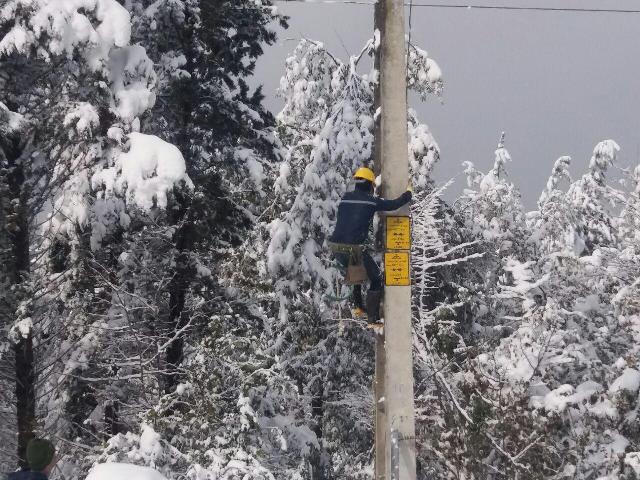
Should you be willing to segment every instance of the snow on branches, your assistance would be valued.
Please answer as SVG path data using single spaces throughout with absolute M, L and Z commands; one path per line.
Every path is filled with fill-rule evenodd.
M 114 109 L 123 120 L 130 122 L 154 104 L 155 98 L 153 91 L 156 75 L 143 47 L 129 45 L 131 34 L 131 24 L 129 12 L 115 0 L 66 0 L 62 1 L 28 0 L 9 0 L 0 11 L 0 23 L 14 24 L 0 41 L 0 55 L 7 56 L 14 54 L 37 57 L 50 64 L 57 56 L 70 59 L 79 54 L 90 71 L 102 74 L 109 84 Z
M 426 322 L 421 320 L 414 345 L 426 377 L 418 398 L 418 431 L 429 439 L 423 453 L 432 473 L 440 478 L 493 478 L 494 473 L 510 478 L 546 478 L 634 478 L 639 450 L 637 428 L 639 361 L 638 341 L 640 306 L 637 300 L 640 270 L 634 233 L 635 191 L 625 193 L 607 184 L 606 172 L 615 162 L 619 147 L 610 139 L 597 144 L 585 175 L 571 184 L 568 156 L 558 158 L 535 211 L 524 215 L 514 186 L 506 180 L 505 164 L 508 157 L 501 139 L 493 169 L 485 176 L 468 162 L 464 165 L 469 187 L 450 212 L 458 235 L 478 242 L 478 250 L 486 254 L 462 264 L 433 270 L 430 275 L 438 282 L 439 289 L 419 290 Z M 440 230 L 447 235 L 447 223 L 441 223 Z M 440 249 L 442 244 L 432 237 L 431 243 Z
M 606 173 L 609 167 L 613 165 L 620 147 L 612 140 L 605 140 L 596 145 L 591 158 L 588 172 L 571 185 L 567 193 L 567 197 L 576 219 L 576 239 L 573 249 L 578 254 L 583 252 L 591 253 L 596 245 L 614 245 L 618 240 L 617 227 L 612 220 L 613 210 L 624 197 L 622 193 L 606 184 Z
M 442 77 L 442 71 L 436 62 L 430 57 L 426 51 L 410 43 L 408 53 L 408 60 L 407 83 L 409 88 L 415 90 L 421 97 L 424 101 L 430 95 L 434 95 L 441 97 L 443 93 L 444 83 Z
M 116 0 L 67 0 L 63 1 L 27 0 L 9 0 L 0 11 L 0 17 L 7 19 L 14 18 L 15 24 L 0 42 L 0 52 L 10 54 L 14 51 L 25 55 L 31 50 L 46 60 L 50 59 L 50 55 L 64 55 L 71 57 L 79 47 L 88 62 L 95 69 L 99 68 L 101 63 L 107 60 L 110 49 L 115 46 L 122 47 L 129 43 L 131 30 L 129 13 Z
M 94 191 L 104 189 L 105 195 L 114 192 L 125 194 L 134 204 L 143 209 L 147 210 L 155 206 L 162 208 L 167 207 L 167 191 L 171 190 L 174 185 L 184 182 L 187 186 L 193 186 L 186 172 L 186 167 L 184 159 L 178 148 L 154 136 L 133 132 L 128 137 L 129 148 L 127 152 L 119 153 L 115 166 L 101 170 L 92 177 Z
M 293 93 L 280 116 L 283 125 L 294 130 L 292 136 L 305 144 L 292 146 L 288 157 L 289 173 L 294 167 L 301 180 L 291 207 L 282 219 L 275 220 L 271 227 L 271 241 L 268 252 L 269 270 L 289 292 L 297 291 L 301 286 L 298 282 L 311 288 L 313 301 L 321 304 L 322 294 L 330 288 L 337 274 L 335 269 L 327 269 L 328 261 L 323 239 L 330 233 L 339 200 L 346 189 L 351 176 L 356 167 L 370 163 L 373 144 L 373 92 L 371 86 L 355 70 L 355 62 L 345 65 L 331 57 L 321 46 L 304 40 L 296 51 L 296 56 L 287 60 L 287 73 L 281 83 L 282 91 Z M 297 76 L 305 71 L 311 78 L 301 79 Z M 299 134 L 300 127 L 305 129 Z
M 310 287 L 315 302 L 321 305 L 321 295 L 331 287 L 337 275 L 334 268 L 327 269 L 329 262 L 323 240 L 329 233 L 334 220 L 338 201 L 349 185 L 351 176 L 357 167 L 372 164 L 374 119 L 373 104 L 373 89 L 378 75 L 362 75 L 357 72 L 358 63 L 364 53 L 370 52 L 375 46 L 374 40 L 368 42 L 359 54 L 351 57 L 348 63 L 344 63 L 327 51 L 322 43 L 303 39 L 286 62 L 286 71 L 281 80 L 280 91 L 286 104 L 278 116 L 289 151 L 286 160 L 280 167 L 281 176 L 276 183 L 276 190 L 290 207 L 283 218 L 275 220 L 271 227 L 271 241 L 268 252 L 269 270 L 284 290 L 294 292 L 303 285 Z M 434 165 L 439 157 L 439 149 L 426 125 L 420 124 L 414 112 L 410 110 L 408 117 L 410 140 L 408 152 L 415 184 L 419 188 L 431 188 L 430 177 Z M 442 82 L 439 68 L 427 55 L 425 51 L 412 47 L 409 74 L 412 86 L 424 95 L 441 93 Z

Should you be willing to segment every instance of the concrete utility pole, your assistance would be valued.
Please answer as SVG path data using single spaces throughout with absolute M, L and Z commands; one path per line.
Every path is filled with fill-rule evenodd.
M 385 218 L 385 281 L 384 314 L 385 355 L 384 406 L 386 418 L 385 445 L 385 480 L 416 480 L 415 434 L 412 345 L 410 268 L 410 233 L 409 206 Z M 405 191 L 409 179 L 407 113 L 405 21 L 403 0 L 377 0 L 384 3 L 380 66 L 381 129 L 381 168 L 383 193 L 388 198 L 397 197 Z
M 375 375 L 373 387 L 374 395 L 375 439 L 375 457 L 374 480 L 381 480 L 385 478 L 386 466 L 386 436 L 387 422 L 385 414 L 384 396 L 385 386 L 385 357 L 384 334 L 377 334 L 375 348 Z M 382 134 L 380 117 L 375 121 L 374 140 L 374 170 L 376 175 L 380 175 L 382 166 L 382 151 L 381 146 Z M 378 1 L 374 8 L 374 28 L 379 36 L 384 36 L 384 1 Z M 378 81 L 374 89 L 374 111 L 381 107 L 380 90 L 380 82 Z M 381 46 L 375 50 L 374 66 L 375 70 L 380 71 L 381 51 Z M 383 245 L 383 235 L 378 235 L 376 239 L 376 247 Z

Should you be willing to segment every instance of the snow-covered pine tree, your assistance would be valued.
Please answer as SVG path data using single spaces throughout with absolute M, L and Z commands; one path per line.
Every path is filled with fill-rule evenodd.
M 511 478 L 633 478 L 637 469 L 638 436 L 633 424 L 636 414 L 636 340 L 638 307 L 633 298 L 638 264 L 628 252 L 621 252 L 609 243 L 595 244 L 592 253 L 575 251 L 564 235 L 551 232 L 571 232 L 574 222 L 586 221 L 581 217 L 573 218 L 563 208 L 559 181 L 567 176 L 568 159 L 560 158 L 539 204 L 549 215 L 534 211 L 530 216 L 535 232 L 523 257 L 510 255 L 499 258 L 503 271 L 491 297 L 501 312 L 498 338 L 486 330 L 479 339 L 462 334 L 457 340 L 457 349 L 474 346 L 467 356 L 453 355 L 450 363 L 456 367 L 438 369 L 437 380 L 443 387 L 437 404 L 450 406 L 437 411 L 430 418 L 436 426 L 427 452 L 432 460 L 430 473 L 446 478 L 497 478 L 498 472 Z M 610 213 L 595 217 L 615 225 Z M 468 174 L 480 184 L 481 176 L 468 167 Z M 617 191 L 612 189 L 608 193 L 619 199 Z M 434 358 L 435 347 L 427 356 Z M 574 208 L 565 201 L 566 209 Z
M 574 213 L 578 220 L 576 227 L 577 240 L 573 250 L 589 255 L 599 246 L 616 246 L 618 242 L 618 234 L 616 226 L 613 222 L 613 209 L 620 204 L 623 195 L 617 190 L 606 184 L 606 172 L 614 163 L 620 148 L 614 140 L 604 140 L 596 145 L 589 163 L 589 171 L 578 180 L 571 184 L 567 196 Z
M 528 219 L 532 233 L 530 243 L 539 250 L 538 254 L 547 254 L 565 249 L 573 250 L 576 243 L 575 237 L 576 233 L 575 219 L 576 213 L 568 201 L 566 192 L 561 189 L 560 185 L 562 181 L 571 182 L 569 167 L 572 158 L 564 156 L 557 159 L 555 163 L 545 188 L 541 194 L 537 205 L 538 209 L 530 215 Z
M 623 244 L 626 247 L 633 246 L 638 247 L 640 238 L 640 165 L 635 167 L 629 176 L 632 189 L 627 196 L 622 208 L 619 221 L 620 236 Z
M 143 128 L 172 141 L 182 150 L 192 187 L 168 196 L 166 213 L 140 205 L 129 207 L 130 225 L 120 238 L 111 238 L 101 247 L 121 251 L 109 285 L 113 330 L 107 333 L 109 347 L 94 359 L 93 368 L 118 367 L 94 384 L 102 396 L 100 409 L 96 408 L 86 424 L 104 433 L 106 409 L 119 404 L 117 428 L 106 432 L 115 435 L 101 458 L 131 458 L 138 463 L 157 466 L 170 477 L 212 475 L 250 475 L 254 478 L 293 478 L 288 470 L 299 467 L 293 452 L 306 449 L 312 436 L 289 422 L 286 399 L 291 384 L 274 382 L 273 358 L 260 347 L 266 319 L 259 306 L 260 296 L 249 290 L 253 279 L 237 279 L 238 261 L 246 247 L 240 245 L 254 224 L 255 216 L 264 206 L 267 174 L 280 151 L 273 127 L 273 117 L 262 108 L 260 91 L 250 95 L 244 82 L 262 49 L 262 42 L 269 44 L 276 38 L 270 23 L 274 20 L 284 22 L 270 2 L 184 2 L 160 3 L 132 2 L 128 4 L 134 25 L 133 36 L 149 48 L 149 54 L 159 67 L 157 93 L 159 100 L 141 123 Z M 166 455 L 151 457 L 134 453 L 150 435 L 167 448 Z M 269 462 L 271 450 L 282 456 Z M 277 400 L 272 399 L 274 390 L 280 392 Z
M 166 190 L 185 177 L 180 165 L 182 158 L 175 149 L 157 157 L 158 138 L 139 134 L 139 116 L 155 102 L 155 73 L 143 47 L 130 45 L 130 14 L 116 1 L 56 2 L 5 1 L 0 12 L 0 60 L 2 64 L 2 101 L 22 115 L 25 125 L 21 150 L 2 171 L 11 191 L 8 214 L 20 226 L 7 233 L 16 246 L 19 232 L 21 254 L 10 259 L 29 268 L 20 273 L 20 285 L 14 283 L 14 293 L 28 286 L 29 292 L 20 294 L 14 301 L 13 315 L 3 319 L 3 326 L 12 333 L 17 362 L 5 355 L 2 359 L 14 363 L 18 428 L 10 422 L 2 427 L 18 432 L 18 453 L 22 458 L 26 442 L 36 431 L 66 439 L 84 429 L 85 416 L 96 405 L 92 389 L 78 379 L 98 347 L 99 332 L 103 325 L 94 321 L 109 310 L 97 279 L 105 272 L 97 272 L 92 252 L 110 235 L 127 226 L 130 219 L 125 210 L 126 202 L 163 205 Z M 94 190 L 105 191 L 97 199 Z M 62 453 L 67 445 L 60 443 Z
M 473 321 L 469 299 L 470 283 L 467 279 L 474 277 L 476 268 L 481 265 L 483 254 L 473 236 L 450 206 L 439 197 L 446 186 L 441 188 L 419 194 L 412 206 L 413 229 L 412 266 L 414 280 L 413 295 L 414 354 L 415 369 L 414 373 L 416 404 L 416 428 L 418 469 L 421 476 L 443 477 L 439 435 L 447 436 L 455 429 L 456 419 L 459 414 L 456 395 L 445 377 L 459 368 L 473 347 L 471 328 Z
M 193 193 L 176 197 L 161 232 L 138 233 L 136 241 L 144 242 L 145 235 L 170 235 L 173 246 L 165 258 L 167 265 L 156 265 L 153 269 L 171 269 L 175 272 L 166 288 L 169 293 L 169 317 L 162 328 L 170 341 L 166 351 L 167 372 L 163 389 L 170 394 L 179 382 L 178 369 L 184 353 L 185 328 L 201 295 L 216 286 L 212 276 L 203 273 L 218 268 L 218 264 L 243 240 L 252 224 L 253 215 L 260 210 L 265 165 L 277 158 L 279 146 L 273 130 L 273 117 L 260 106 L 262 97 L 259 89 L 250 96 L 244 78 L 252 74 L 256 59 L 262 52 L 262 44 L 272 44 L 276 37 L 269 24 L 276 20 L 286 27 L 286 19 L 280 16 L 270 2 L 181 1 L 168 3 L 134 2 L 130 5 L 135 24 L 134 37 L 151 46 L 151 56 L 161 68 L 159 81 L 161 101 L 156 104 L 146 125 L 151 130 L 165 135 L 185 154 L 188 173 L 194 184 Z
M 488 333 L 496 326 L 502 325 L 501 317 L 510 309 L 504 302 L 497 301 L 495 295 L 499 292 L 501 283 L 509 283 L 510 274 L 503 269 L 504 261 L 508 256 L 523 261 L 526 257 L 528 232 L 519 192 L 513 183 L 509 181 L 506 170 L 506 164 L 512 159 L 504 145 L 504 132 L 496 148 L 493 168 L 486 174 L 477 171 L 471 162 L 464 162 L 468 188 L 455 205 L 456 214 L 473 236 L 465 241 L 478 240 L 479 250 L 485 253 L 483 258 L 475 268 L 475 273 L 469 277 L 469 305 L 475 317 L 475 327 Z
M 511 157 L 504 145 L 504 132 L 496 148 L 493 168 L 485 175 L 479 173 L 469 161 L 465 163 L 469 189 L 459 201 L 460 208 L 481 240 L 490 244 L 489 248 L 494 249 L 501 255 L 523 255 L 525 247 L 522 240 L 523 234 L 526 230 L 523 208 L 520 201 L 520 195 L 516 187 L 509 181 L 506 168 Z
M 291 144 L 287 168 L 281 169 L 292 179 L 300 178 L 301 183 L 295 186 L 293 199 L 282 218 L 274 220 L 271 226 L 271 240 L 267 254 L 269 272 L 275 280 L 275 288 L 280 298 L 280 313 L 276 330 L 281 339 L 278 354 L 287 360 L 287 372 L 307 396 L 312 428 L 321 449 L 310 454 L 309 474 L 313 479 L 331 478 L 333 470 L 363 468 L 363 462 L 332 466 L 339 457 L 333 458 L 331 450 L 341 450 L 346 442 L 332 436 L 348 431 L 355 433 L 351 447 L 354 454 L 367 450 L 370 429 L 355 431 L 361 423 L 357 416 L 364 406 L 340 408 L 338 400 L 358 391 L 371 373 L 371 346 L 360 330 L 348 329 L 346 336 L 338 337 L 338 319 L 324 296 L 331 291 L 339 275 L 323 243 L 330 233 L 338 202 L 356 168 L 370 162 L 373 142 L 373 93 L 370 83 L 356 72 L 359 57 L 353 57 L 349 64 L 342 63 L 316 42 L 302 41 L 287 62 L 287 72 L 280 84 L 286 105 L 279 117 L 284 129 L 291 131 L 287 135 L 296 142 Z M 333 428 L 333 424 L 340 417 L 344 428 Z M 319 103 L 312 97 L 319 90 Z M 285 184 L 285 178 L 279 180 L 280 186 Z M 345 423 L 351 427 L 344 430 Z
M 415 242 L 424 252 L 415 255 L 419 269 L 416 281 L 421 293 L 416 299 L 416 357 L 419 382 L 417 405 L 418 436 L 425 439 L 418 453 L 423 474 L 447 478 L 467 477 L 484 479 L 489 470 L 477 459 L 486 457 L 492 447 L 488 434 L 475 424 L 484 422 L 490 413 L 478 392 L 484 376 L 473 367 L 474 358 L 484 352 L 490 353 L 499 343 L 500 338 L 509 335 L 518 325 L 517 318 L 523 313 L 520 301 L 508 293 L 517 279 L 518 265 L 525 260 L 528 252 L 525 217 L 517 189 L 506 177 L 506 164 L 510 159 L 502 137 L 498 145 L 492 170 L 484 175 L 469 162 L 464 164 L 469 187 L 452 207 L 432 199 L 422 208 L 431 212 L 426 221 L 418 222 Z
M 22 113 L 28 125 L 20 134 L 29 142 L 23 142 L 7 162 L 3 178 L 10 190 L 10 212 L 4 212 L 11 217 L 9 236 L 15 248 L 8 264 L 14 266 L 13 290 L 16 294 L 12 315 L 4 323 L 5 328 L 14 330 L 13 338 L 15 355 L 11 360 L 14 367 L 14 380 L 17 385 L 13 402 L 17 407 L 17 429 L 12 421 L 7 426 L 18 433 L 18 456 L 23 464 L 26 443 L 36 429 L 36 376 L 34 348 L 35 328 L 40 328 L 31 297 L 40 287 L 51 288 L 47 283 L 42 284 L 32 270 L 33 261 L 46 255 L 46 244 L 36 230 L 43 220 L 38 214 L 47 208 L 54 195 L 59 195 L 62 185 L 70 179 L 78 154 L 74 155 L 72 143 L 67 138 L 70 122 L 76 125 L 72 118 L 74 111 L 80 112 L 83 106 L 69 101 L 69 95 L 80 101 L 86 96 L 78 93 L 78 84 L 100 68 L 99 62 L 118 39 L 114 38 L 101 39 L 107 44 L 107 52 L 95 50 L 95 41 L 90 43 L 85 51 L 87 55 L 77 62 L 65 56 L 71 55 L 79 42 L 86 42 L 92 27 L 86 16 L 75 17 L 79 22 L 86 21 L 83 31 L 76 30 L 62 39 L 61 34 L 68 19 L 58 6 L 37 2 L 9 2 L 4 4 L 0 14 L 3 36 L 0 42 L 4 75 L 2 81 L 3 102 Z M 85 108 L 81 126 L 86 130 L 92 127 L 91 109 Z M 25 54 L 34 56 L 33 60 L 25 58 Z M 44 220 L 52 219 L 50 213 Z

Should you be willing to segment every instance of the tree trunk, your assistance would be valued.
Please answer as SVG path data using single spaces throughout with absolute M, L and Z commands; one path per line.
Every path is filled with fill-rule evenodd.
M 15 138 L 4 150 L 7 166 L 6 178 L 10 200 L 3 205 L 11 257 L 7 261 L 9 281 L 16 293 L 12 303 L 13 325 L 19 320 L 17 308 L 25 298 L 25 283 L 29 275 L 30 263 L 29 216 L 28 204 L 29 194 L 26 189 L 23 163 L 25 147 Z M 26 466 L 26 447 L 29 440 L 34 436 L 35 418 L 35 374 L 32 330 L 22 332 L 14 346 L 15 361 L 14 366 L 15 380 L 16 410 L 18 433 L 17 451 L 21 468 Z
M 22 338 L 14 345 L 16 385 L 15 389 L 17 414 L 18 438 L 18 445 L 17 450 L 20 467 L 27 467 L 26 456 L 26 448 L 30 439 L 34 437 L 35 417 L 35 376 L 32 335 L 30 333 L 26 338 Z
M 176 248 L 178 252 L 176 262 L 176 273 L 169 285 L 169 328 L 168 335 L 174 337 L 168 346 L 166 354 L 167 371 L 165 372 L 164 391 L 168 394 L 173 392 L 178 384 L 179 376 L 179 367 L 183 360 L 184 348 L 184 332 L 180 332 L 188 322 L 188 315 L 184 308 L 187 293 L 190 284 L 193 271 L 191 264 L 190 253 L 193 246 L 194 228 L 191 220 L 187 219 L 177 235 Z
M 310 480 L 329 480 L 330 477 L 325 450 L 323 446 L 323 426 L 324 404 L 324 394 L 322 385 L 317 385 L 318 390 L 314 392 L 311 402 L 311 413 L 313 421 L 312 431 L 314 431 L 320 448 L 312 450 L 309 461 L 310 469 Z
M 116 435 L 120 432 L 120 426 L 118 418 L 119 402 L 116 400 L 113 401 L 109 402 L 105 405 L 104 413 L 105 433 L 110 437 Z
M 193 272 L 191 254 L 194 244 L 195 228 L 190 207 L 190 200 L 176 192 L 176 200 L 179 206 L 171 220 L 174 225 L 182 224 L 175 237 L 177 254 L 175 275 L 169 286 L 169 336 L 174 336 L 167 349 L 166 356 L 167 371 L 164 376 L 164 391 L 168 394 L 174 391 L 179 381 L 178 370 L 183 359 L 184 347 L 184 333 L 178 333 L 188 322 L 188 314 L 184 310 L 185 303 Z M 198 100 L 197 96 L 198 88 L 191 77 L 183 86 L 177 98 L 180 122 L 180 129 L 177 139 L 177 144 L 184 157 L 188 174 L 193 178 L 192 165 L 191 139 L 192 115 L 194 106 Z M 192 26 L 186 30 L 182 42 L 185 46 L 184 52 L 186 60 L 185 69 L 189 72 L 195 72 L 193 44 L 194 31 Z M 183 24 L 190 25 L 190 18 L 188 10 Z

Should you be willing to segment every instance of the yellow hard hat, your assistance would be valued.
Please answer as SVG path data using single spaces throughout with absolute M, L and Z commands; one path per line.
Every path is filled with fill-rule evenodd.
M 369 168 L 365 167 L 361 167 L 355 172 L 354 177 L 354 178 L 367 180 L 371 182 L 375 182 L 375 175 L 373 171 Z

